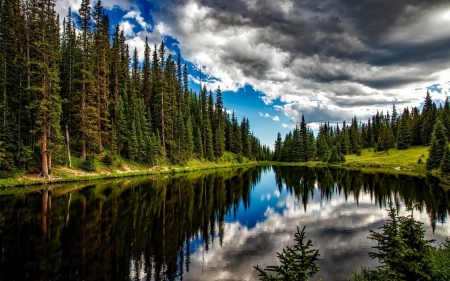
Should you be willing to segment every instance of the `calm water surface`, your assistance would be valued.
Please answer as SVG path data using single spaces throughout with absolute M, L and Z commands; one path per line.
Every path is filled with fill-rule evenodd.
M 450 232 L 447 220 L 450 194 L 442 189 L 437 182 L 413 177 L 382 174 L 365 174 L 353 171 L 291 167 L 254 167 L 246 169 L 227 170 L 157 179 L 152 178 L 100 183 L 88 186 L 76 185 L 55 186 L 36 192 L 0 196 L 0 245 L 1 249 L 0 280 L 258 280 L 254 265 L 266 266 L 278 263 L 276 253 L 287 245 L 292 245 L 296 227 L 306 225 L 307 236 L 320 251 L 320 272 L 311 280 L 346 280 L 346 276 L 362 265 L 374 267 L 378 264 L 367 255 L 374 243 L 367 238 L 370 229 L 375 230 L 384 224 L 387 218 L 386 201 L 393 200 L 401 209 L 401 214 L 408 215 L 405 206 L 412 203 L 421 205 L 421 211 L 414 211 L 414 217 L 424 223 L 427 238 L 441 242 Z

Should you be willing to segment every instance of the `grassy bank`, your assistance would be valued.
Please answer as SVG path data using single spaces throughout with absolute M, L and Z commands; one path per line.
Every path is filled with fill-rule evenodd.
M 186 173 L 188 172 L 229 167 L 253 165 L 256 163 L 244 157 L 240 157 L 226 151 L 223 156 L 214 161 L 209 161 L 202 159 L 192 159 L 184 163 L 184 165 L 172 165 L 167 161 L 160 161 L 155 165 L 139 163 L 116 157 L 111 165 L 106 165 L 102 160 L 106 153 L 96 155 L 94 160 L 95 166 L 95 172 L 89 172 L 85 171 L 80 168 L 82 161 L 80 157 L 74 156 L 72 159 L 72 169 L 65 166 L 57 166 L 53 167 L 50 178 L 43 179 L 36 173 L 18 173 L 15 177 L 4 179 L 0 179 L 0 188 L 37 185 L 99 180 L 152 175 Z
M 275 162 L 270 164 L 276 165 L 289 166 L 295 165 L 296 166 L 321 167 L 335 166 L 348 169 L 361 170 L 365 172 L 383 172 L 391 174 L 405 174 L 417 176 L 426 176 L 427 173 L 425 165 L 426 160 L 428 157 L 428 147 L 418 146 L 420 147 L 411 147 L 410 149 L 404 150 L 390 149 L 388 153 L 382 152 L 374 152 L 373 149 L 363 149 L 361 156 L 354 155 L 346 155 L 346 162 L 338 165 L 329 164 L 325 162 L 316 162 L 284 163 Z M 419 165 L 419 157 L 423 163 Z
M 257 162 L 252 162 L 244 157 L 240 158 L 231 153 L 227 152 L 215 161 L 209 161 L 197 159 L 192 159 L 181 165 L 171 165 L 167 162 L 161 161 L 154 166 L 149 164 L 141 164 L 120 158 L 116 158 L 111 166 L 104 164 L 102 160 L 105 154 L 99 154 L 95 156 L 95 160 L 96 172 L 86 172 L 79 168 L 83 159 L 76 156 L 72 159 L 73 167 L 57 166 L 52 169 L 51 179 L 40 179 L 38 174 L 20 174 L 13 178 L 4 179 L 0 179 L 0 187 L 7 187 L 37 185 L 56 183 L 86 181 L 132 177 L 162 174 L 172 174 L 236 166 L 255 165 Z M 390 149 L 388 155 L 384 152 L 375 152 L 370 149 L 364 149 L 361 156 L 351 155 L 346 155 L 346 162 L 338 165 L 331 165 L 349 169 L 361 170 L 365 172 L 383 172 L 393 174 L 406 174 L 416 176 L 426 176 L 425 162 L 428 157 L 428 147 L 419 146 L 404 150 Z M 318 162 L 285 163 L 275 162 L 262 162 L 259 164 L 271 165 L 321 167 L 326 167 L 331 166 L 326 162 Z M 419 164 L 419 158 L 422 160 L 423 164 Z

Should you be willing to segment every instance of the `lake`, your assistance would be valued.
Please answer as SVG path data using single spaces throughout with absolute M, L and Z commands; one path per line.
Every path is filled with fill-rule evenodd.
M 321 168 L 291 167 L 257 167 L 218 170 L 199 173 L 98 182 L 87 185 L 82 183 L 47 186 L 41 190 L 21 191 L 11 195 L 0 195 L 0 237 L 1 257 L 0 280 L 259 280 L 253 266 L 277 265 L 277 254 L 287 245 L 292 245 L 296 228 L 306 226 L 306 236 L 320 252 L 320 272 L 310 280 L 343 280 L 361 265 L 372 267 L 379 265 L 367 255 L 374 243 L 369 238 L 369 229 L 376 230 L 387 221 L 387 201 L 392 200 L 399 208 L 402 215 L 411 214 L 406 209 L 407 205 L 414 204 L 418 207 L 412 215 L 424 224 L 427 239 L 436 239 L 437 244 L 450 234 L 448 221 L 449 195 L 435 180 L 408 176 Z

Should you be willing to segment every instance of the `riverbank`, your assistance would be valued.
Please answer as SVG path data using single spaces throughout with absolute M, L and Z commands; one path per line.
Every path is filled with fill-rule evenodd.
M 380 172 L 392 174 L 403 174 L 415 176 L 427 176 L 426 166 L 425 163 L 429 153 L 428 151 L 429 147 L 419 146 L 404 150 L 390 149 L 387 154 L 384 152 L 374 152 L 373 149 L 363 149 L 360 157 L 354 154 L 350 155 L 346 155 L 346 162 L 339 164 L 330 164 L 326 162 L 313 161 L 309 162 L 290 163 L 276 162 L 270 164 L 274 165 L 291 166 L 324 167 L 338 167 L 347 169 L 358 170 L 365 172 Z M 422 163 L 418 163 L 420 158 Z M 438 175 L 433 173 L 436 177 Z
M 0 179 L 0 188 L 18 187 L 73 182 L 82 182 L 98 180 L 145 176 L 154 175 L 186 173 L 196 171 L 216 169 L 231 167 L 239 167 L 253 165 L 257 163 L 244 157 L 238 157 L 234 153 L 225 152 L 223 156 L 214 161 L 209 161 L 197 159 L 192 159 L 186 162 L 185 165 L 170 165 L 170 163 L 162 161 L 159 165 L 141 164 L 120 158 L 116 158 L 113 165 L 107 165 L 102 162 L 104 155 L 100 154 L 95 156 L 95 172 L 88 172 L 79 168 L 82 159 L 75 157 L 72 160 L 72 169 L 65 166 L 55 166 L 51 172 L 50 178 L 42 178 L 36 173 L 21 173 L 14 177 L 5 179 Z
M 216 161 L 210 161 L 195 159 L 191 159 L 183 165 L 172 165 L 163 162 L 155 166 L 128 161 L 120 158 L 116 160 L 114 166 L 108 166 L 101 161 L 103 155 L 97 155 L 95 160 L 96 168 L 96 172 L 87 172 L 77 167 L 81 164 L 81 159 L 75 157 L 73 163 L 74 168 L 69 168 L 62 166 L 57 166 L 52 169 L 52 174 L 50 179 L 46 179 L 40 178 L 38 174 L 23 174 L 13 178 L 4 179 L 0 179 L 0 188 L 37 185 L 70 182 L 88 181 L 152 175 L 167 174 L 185 173 L 204 170 L 243 166 L 256 165 L 306 166 L 309 167 L 336 167 L 354 170 L 360 170 L 364 172 L 380 172 L 392 174 L 404 174 L 414 176 L 427 176 L 427 172 L 425 166 L 426 159 L 428 158 L 428 147 L 418 146 L 420 147 L 412 147 L 406 150 L 390 149 L 388 153 L 382 152 L 375 152 L 370 149 L 363 149 L 361 156 L 351 155 L 346 155 L 346 162 L 336 165 L 331 165 L 325 162 L 314 161 L 310 162 L 289 163 L 277 162 L 254 162 L 244 157 L 240 158 L 231 153 L 227 152 Z M 435 177 L 440 175 L 433 173 Z M 420 158 L 422 163 L 418 162 Z

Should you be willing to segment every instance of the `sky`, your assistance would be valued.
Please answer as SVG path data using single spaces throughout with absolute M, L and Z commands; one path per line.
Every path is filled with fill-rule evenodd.
M 273 147 L 277 132 L 283 136 L 299 123 L 303 114 L 310 128 L 316 130 L 321 122 L 334 123 L 351 120 L 354 116 L 364 121 L 378 110 L 392 112 L 393 102 L 400 111 L 405 107 L 420 106 L 428 89 L 434 101 L 441 104 L 450 93 L 450 0 L 425 1 L 421 0 L 359 0 L 174 0 L 102 0 L 112 24 L 121 26 L 125 33 L 131 52 L 137 47 L 139 58 L 143 58 L 145 36 L 153 46 L 164 41 L 172 55 L 180 53 L 190 72 L 190 88 L 199 91 L 201 80 L 212 91 L 221 88 L 226 109 L 234 112 L 240 121 L 244 116 L 250 120 L 251 131 L 265 144 Z M 65 16 L 70 6 L 74 12 L 79 9 L 82 0 L 57 0 L 56 9 L 61 16 Z

